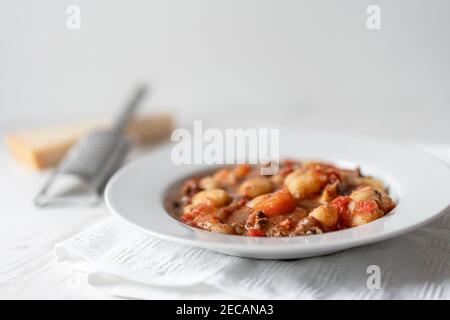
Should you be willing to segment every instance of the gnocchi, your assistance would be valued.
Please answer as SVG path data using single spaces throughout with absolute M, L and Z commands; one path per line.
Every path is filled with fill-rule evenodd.
M 201 191 L 193 196 L 192 200 L 192 204 L 194 205 L 201 204 L 206 204 L 215 207 L 220 207 L 226 204 L 232 200 L 225 190 L 219 189 L 209 189 L 211 190 L 207 190 Z
M 241 196 L 252 198 L 256 197 L 263 194 L 266 194 L 272 191 L 272 185 L 271 181 L 267 178 L 262 176 L 258 176 L 249 179 L 243 182 L 240 186 L 238 192 Z
M 309 197 L 317 193 L 326 185 L 327 179 L 326 175 L 312 170 L 308 170 L 304 172 L 302 170 L 298 170 L 293 172 L 286 177 L 285 184 L 292 195 L 297 199 L 304 199 Z
M 199 187 L 204 190 L 206 190 L 218 188 L 219 184 L 217 180 L 210 176 L 209 176 L 202 178 L 199 182 Z
M 314 218 L 326 229 L 331 229 L 335 228 L 338 222 L 339 217 L 338 212 L 336 208 L 330 205 L 321 205 L 310 212 L 309 216 L 313 217 Z

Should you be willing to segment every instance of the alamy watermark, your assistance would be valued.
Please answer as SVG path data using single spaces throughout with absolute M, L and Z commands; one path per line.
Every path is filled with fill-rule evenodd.
M 77 30 L 81 29 L 81 10 L 79 6 L 75 5 L 71 5 L 66 8 L 67 17 L 66 21 L 66 25 L 67 29 L 72 30 Z
M 379 6 L 375 5 L 371 5 L 367 7 L 366 12 L 368 15 L 366 22 L 366 25 L 369 30 L 380 30 L 381 28 L 381 10 Z
M 172 134 L 171 140 L 176 143 L 171 152 L 171 159 L 173 163 L 177 165 L 184 164 L 217 164 L 221 165 L 226 164 L 262 164 L 261 171 L 261 175 L 272 175 L 278 172 L 279 166 L 279 129 L 258 129 L 254 128 L 244 129 L 228 129 L 222 130 L 215 128 L 209 128 L 204 130 L 202 121 L 194 121 L 193 133 L 184 128 L 175 129 Z
M 66 9 L 67 16 L 66 21 L 66 25 L 67 29 L 72 30 L 81 30 L 81 8 L 77 5 L 71 4 Z M 380 6 L 376 5 L 369 5 L 366 10 L 367 15 L 366 25 L 367 29 L 372 30 L 381 30 L 381 10 Z
M 366 284 L 367 288 L 371 290 L 377 290 L 381 289 L 381 268 L 377 265 L 369 265 L 366 270 L 366 273 L 370 275 L 367 279 Z

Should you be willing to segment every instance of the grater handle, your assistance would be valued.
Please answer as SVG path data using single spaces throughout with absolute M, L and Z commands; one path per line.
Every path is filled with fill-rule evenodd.
M 140 103 L 144 97 L 147 91 L 147 87 L 144 85 L 140 85 L 137 89 L 134 95 L 131 100 L 123 111 L 118 118 L 114 127 L 114 131 L 118 134 L 122 133 L 127 124 L 131 117 L 131 116 Z

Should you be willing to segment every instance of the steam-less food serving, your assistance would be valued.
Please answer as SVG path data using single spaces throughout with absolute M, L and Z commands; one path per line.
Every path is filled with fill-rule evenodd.
M 386 188 L 381 181 L 369 176 L 364 176 L 359 169 L 352 170 L 340 168 L 334 165 L 318 162 L 304 162 L 285 160 L 280 165 L 280 169 L 277 174 L 270 176 L 260 175 L 260 167 L 246 164 L 222 168 L 211 174 L 188 179 L 182 185 L 177 198 L 170 201 L 171 210 L 184 223 L 190 226 L 218 233 L 256 237 L 279 237 L 308 235 L 340 230 L 365 224 L 382 217 L 390 212 L 396 205 L 387 193 Z

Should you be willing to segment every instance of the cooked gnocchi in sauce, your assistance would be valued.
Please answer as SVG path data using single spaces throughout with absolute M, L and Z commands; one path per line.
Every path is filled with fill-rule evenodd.
M 256 237 L 277 237 L 310 235 L 345 229 L 365 224 L 382 217 L 390 212 L 396 205 L 389 196 L 382 182 L 374 178 L 362 175 L 359 169 L 351 170 L 320 162 L 302 162 L 286 160 L 280 164 L 280 169 L 277 174 L 270 176 L 260 175 L 260 166 L 241 165 L 225 167 L 209 175 L 192 178 L 184 181 L 175 199 L 171 199 L 169 205 L 171 211 L 184 223 L 190 226 L 218 233 Z

